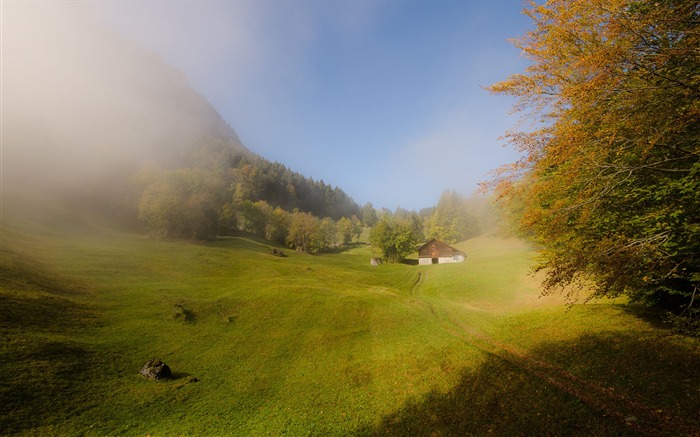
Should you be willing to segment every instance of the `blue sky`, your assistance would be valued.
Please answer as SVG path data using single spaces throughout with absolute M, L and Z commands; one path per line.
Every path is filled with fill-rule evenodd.
M 301 173 L 342 188 L 360 204 L 371 202 L 377 207 L 418 209 L 436 204 L 441 192 L 449 188 L 470 195 L 491 169 L 518 158 L 515 152 L 505 147 L 499 137 L 518 120 L 508 113 L 513 101 L 507 97 L 491 95 L 482 88 L 525 69 L 526 61 L 506 39 L 521 35 L 530 25 L 519 0 L 461 1 L 326 1 L 106 2 L 98 7 L 112 28 L 159 54 L 169 63 L 185 73 L 193 87 L 204 95 L 237 132 L 248 149 Z

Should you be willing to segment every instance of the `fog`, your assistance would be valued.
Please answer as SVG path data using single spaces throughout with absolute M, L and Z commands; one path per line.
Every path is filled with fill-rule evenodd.
M 235 139 L 235 135 L 204 99 L 189 87 L 184 74 L 164 64 L 158 55 L 139 48 L 103 26 L 93 6 L 87 3 L 10 2 L 3 4 L 2 30 L 2 191 L 18 187 L 56 185 L 77 187 L 122 168 L 149 161 L 157 161 L 161 166 L 176 161 L 186 146 L 199 139 L 205 130 Z

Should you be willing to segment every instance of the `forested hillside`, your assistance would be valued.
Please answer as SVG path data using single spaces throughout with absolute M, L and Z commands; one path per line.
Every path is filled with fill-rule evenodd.
M 261 213 L 278 208 L 290 214 L 296 210 L 321 218 L 339 219 L 359 214 L 359 206 L 341 189 L 295 172 L 279 163 L 273 163 L 245 148 L 234 130 L 200 94 L 190 87 L 184 74 L 168 65 L 158 56 L 105 29 L 89 11 L 79 5 L 9 4 L 6 9 L 7 25 L 3 31 L 3 195 L 17 193 L 27 201 L 32 199 L 32 193 L 50 193 L 54 200 L 64 198 L 81 207 L 107 209 L 110 215 L 130 219 L 139 218 L 155 237 L 205 238 L 237 230 L 258 231 Z

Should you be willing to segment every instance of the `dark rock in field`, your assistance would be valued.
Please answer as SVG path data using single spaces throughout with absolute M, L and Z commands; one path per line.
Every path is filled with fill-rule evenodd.
M 173 315 L 173 319 L 177 321 L 183 322 L 194 323 L 197 319 L 195 314 L 191 311 L 185 308 L 182 303 L 176 303 L 175 306 L 175 311 Z
M 195 383 L 200 381 L 195 377 L 192 377 L 189 380 L 189 382 Z
M 139 373 L 145 377 L 150 379 L 157 380 L 168 378 L 172 377 L 172 372 L 168 365 L 164 363 L 160 360 L 154 358 L 144 364 L 142 368 Z
M 273 248 L 272 250 L 272 254 L 279 257 L 286 257 L 286 254 L 281 250 L 275 249 L 277 248 Z

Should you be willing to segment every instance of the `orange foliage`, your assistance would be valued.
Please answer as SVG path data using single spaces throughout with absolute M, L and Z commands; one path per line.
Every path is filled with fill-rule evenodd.
M 678 263 L 697 263 L 697 254 L 674 260 L 668 244 L 680 222 L 667 220 L 669 202 L 681 205 L 672 213 L 693 224 L 695 198 L 674 199 L 690 187 L 700 158 L 700 29 L 700 10 L 696 1 L 680 0 L 641 1 L 631 0 L 550 0 L 540 5 L 531 0 L 525 12 L 534 22 L 534 29 L 512 41 L 532 63 L 526 70 L 490 87 L 490 92 L 518 97 L 514 110 L 538 126 L 530 131 L 507 132 L 506 139 L 525 157 L 496 171 L 486 185 L 519 212 L 519 229 L 543 246 L 541 267 L 549 271 L 545 286 L 553 288 L 594 279 L 599 285 L 597 294 L 615 294 L 626 292 L 638 282 L 648 287 L 649 280 L 637 281 L 641 268 L 658 269 L 656 286 L 676 273 Z M 679 233 L 677 239 L 690 237 Z

